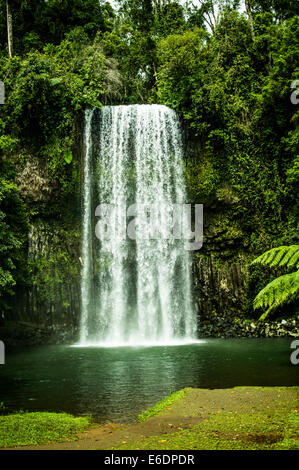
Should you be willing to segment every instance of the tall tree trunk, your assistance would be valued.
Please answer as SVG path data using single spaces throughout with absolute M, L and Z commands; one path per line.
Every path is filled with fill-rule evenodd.
M 12 57 L 13 53 L 13 36 L 12 21 L 12 17 L 11 8 L 9 2 L 9 0 L 6 0 L 7 18 L 7 26 L 8 46 L 8 51 L 9 57 Z
M 247 14 L 249 19 L 251 31 L 252 40 L 254 41 L 255 40 L 254 29 L 254 24 L 253 17 L 250 4 L 250 0 L 245 0 L 245 6 Z

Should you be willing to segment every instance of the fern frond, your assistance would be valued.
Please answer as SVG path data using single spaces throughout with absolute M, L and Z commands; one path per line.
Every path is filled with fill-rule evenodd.
M 299 269 L 299 245 L 291 245 L 289 246 L 283 246 L 276 248 L 270 249 L 254 260 L 251 264 L 255 264 L 259 263 L 265 265 L 269 265 L 270 267 L 279 266 L 285 266 L 290 267 L 295 266 Z
M 275 310 L 280 306 L 284 304 L 292 301 L 299 297 L 299 271 L 297 271 L 292 273 L 281 276 L 275 279 L 264 287 L 255 298 L 253 304 L 253 309 L 262 308 L 268 308 L 266 312 L 260 317 L 260 320 L 264 320 L 269 314 Z

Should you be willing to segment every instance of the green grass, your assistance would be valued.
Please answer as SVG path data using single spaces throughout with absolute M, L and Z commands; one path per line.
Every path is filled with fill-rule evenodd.
M 256 401 L 256 407 L 241 408 L 237 411 L 226 411 L 219 408 L 205 414 L 206 419 L 189 429 L 182 430 L 179 426 L 176 432 L 156 436 L 152 436 L 118 446 L 117 449 L 126 450 L 144 449 L 149 450 L 288 450 L 299 449 L 298 433 L 299 425 L 299 412 L 295 409 L 296 401 L 282 400 L 279 389 L 276 399 L 271 401 L 269 397 L 261 406 L 260 399 Z M 29 412 L 0 416 L 0 448 L 52 443 L 76 439 L 78 433 L 87 430 L 91 423 L 90 418 L 82 417 L 77 418 L 66 413 Z M 170 395 L 151 408 L 142 413 L 139 417 L 139 421 L 145 421 L 152 416 L 158 415 L 185 397 L 186 392 L 193 389 L 187 388 Z M 192 395 L 187 395 L 186 400 L 193 400 Z
M 288 449 L 289 450 L 299 450 L 299 414 L 298 410 L 293 410 L 290 414 L 288 418 L 287 425 L 285 429 L 284 438 L 277 446 L 277 449 L 282 450 Z
M 65 413 L 33 412 L 25 412 L 4 416 L 0 416 L 0 447 L 3 448 L 7 447 L 24 446 L 49 443 L 62 441 L 66 439 L 76 439 L 76 434 L 85 430 L 90 422 L 90 418 L 82 417 L 77 418 Z
M 298 433 L 298 414 L 294 411 L 288 416 L 278 411 L 268 410 L 263 413 L 259 412 L 244 413 L 230 412 L 226 412 L 212 413 L 208 419 L 190 429 L 178 431 L 174 433 L 151 437 L 118 447 L 118 449 L 125 450 L 141 449 L 148 450 L 253 450 L 298 449 L 298 442 L 295 438 Z
M 138 417 L 138 422 L 143 422 L 150 418 L 151 417 L 159 414 L 164 410 L 170 407 L 177 401 L 183 398 L 184 397 L 186 392 L 190 390 L 192 390 L 192 388 L 187 388 L 180 390 L 169 395 L 152 407 L 142 412 Z

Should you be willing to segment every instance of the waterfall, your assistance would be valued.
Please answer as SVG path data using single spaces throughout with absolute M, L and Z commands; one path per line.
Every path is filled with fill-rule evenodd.
M 81 314 L 80 337 L 80 341 L 84 342 L 88 335 L 88 328 L 89 308 L 91 301 L 91 288 L 92 278 L 91 274 L 92 258 L 91 243 L 92 245 L 91 224 L 91 201 L 92 197 L 91 184 L 91 148 L 92 150 L 91 141 L 92 137 L 91 130 L 91 122 L 94 110 L 86 110 L 85 115 L 85 124 L 84 141 L 85 147 L 84 172 L 83 197 L 83 224 L 82 247 L 82 265 L 83 263 L 81 281 Z
M 176 238 L 166 235 L 173 216 L 173 204 L 186 204 L 184 179 L 182 146 L 179 122 L 176 113 L 167 107 L 159 105 L 131 105 L 127 106 L 107 106 L 99 110 L 87 110 L 85 117 L 85 150 L 83 196 L 81 315 L 80 344 L 124 345 L 153 344 L 169 344 L 194 340 L 196 333 L 196 320 L 192 306 L 190 255 L 182 238 Z M 100 220 L 97 216 L 103 215 L 103 208 L 108 207 L 110 236 L 96 237 L 96 233 L 103 233 L 103 225 L 97 226 Z M 126 232 L 128 226 L 135 237 L 129 237 Z M 148 207 L 155 208 L 154 215 L 147 212 Z M 149 218 L 153 232 L 149 233 Z M 165 236 L 152 236 L 154 232 Z M 95 209 L 100 203 L 102 210 Z

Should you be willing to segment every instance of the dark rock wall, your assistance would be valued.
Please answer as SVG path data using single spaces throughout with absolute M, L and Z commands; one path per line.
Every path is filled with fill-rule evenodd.
M 203 255 L 196 251 L 193 256 L 193 282 L 194 280 L 193 290 L 194 300 L 198 316 L 202 320 L 206 320 L 214 316 L 222 316 L 231 317 L 240 316 L 244 311 L 245 306 L 246 284 L 248 277 L 248 272 L 245 260 L 239 264 L 228 261 L 219 262 L 219 258 L 214 255 Z

